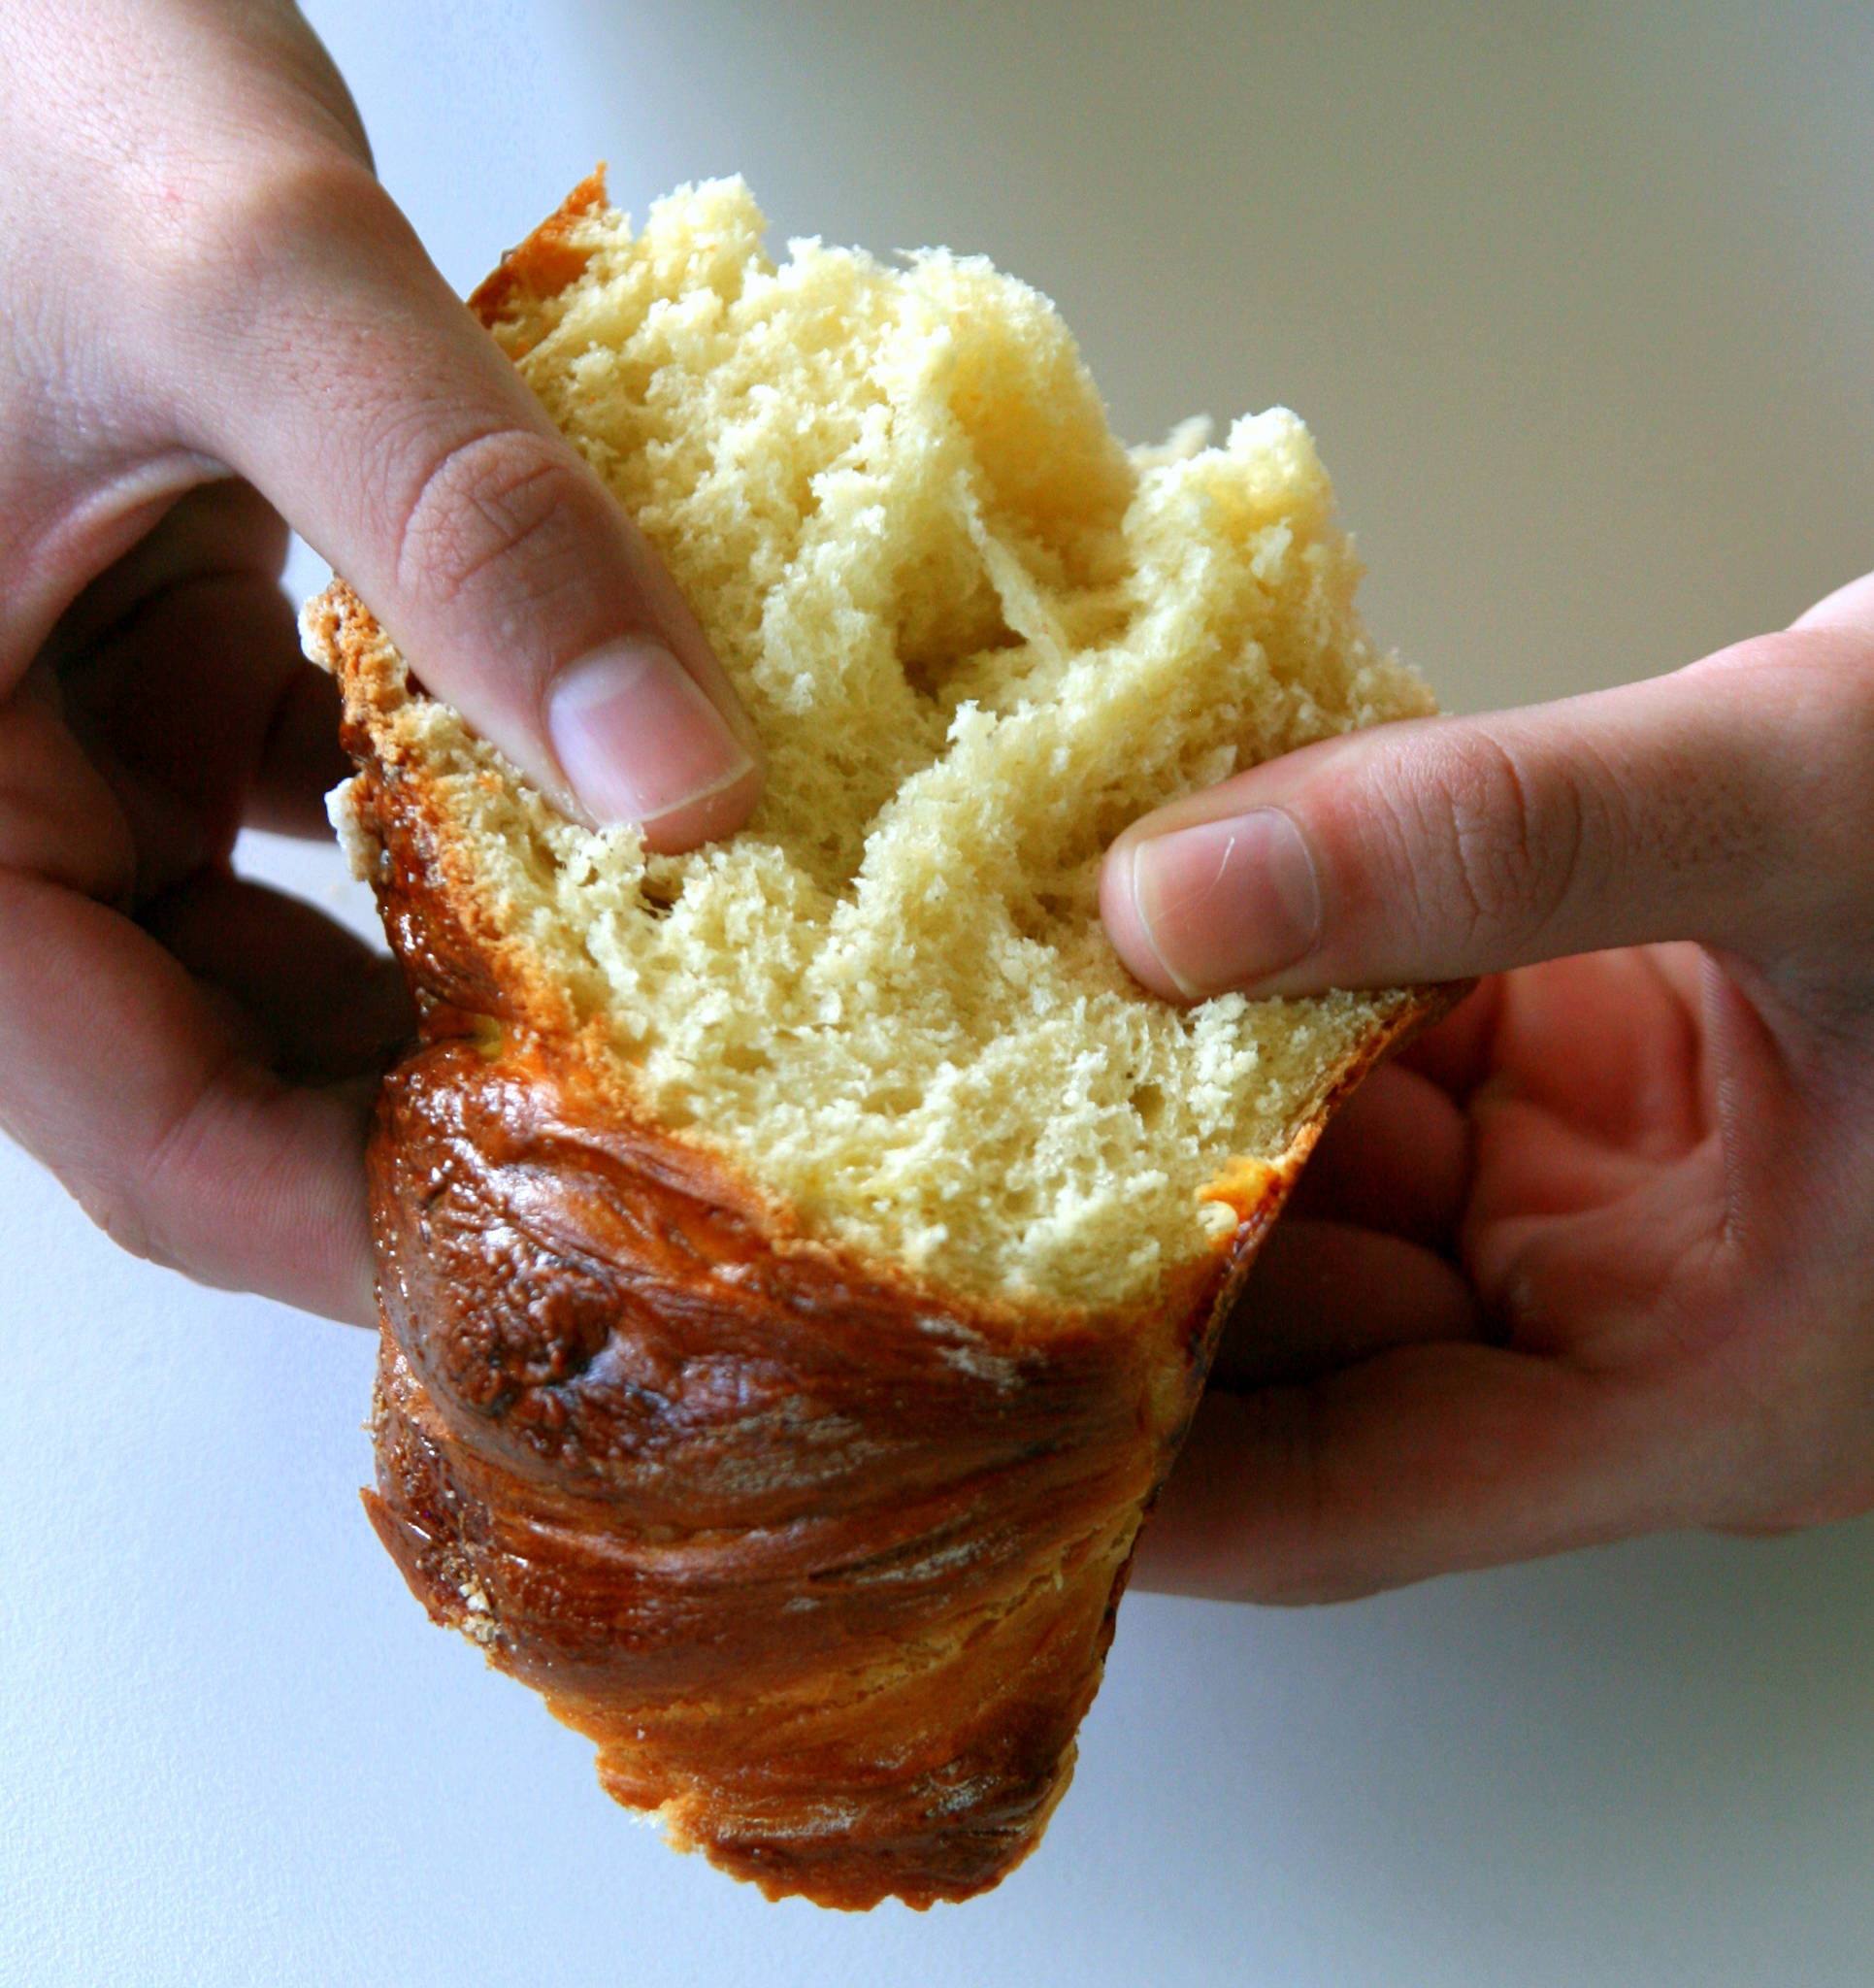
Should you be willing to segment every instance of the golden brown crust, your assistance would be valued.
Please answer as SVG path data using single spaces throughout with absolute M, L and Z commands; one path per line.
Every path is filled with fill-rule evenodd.
M 361 769 L 350 802 L 391 942 L 418 1001 L 422 1037 L 384 1084 L 368 1153 L 383 1330 L 375 1423 L 378 1482 L 365 1500 L 378 1532 L 434 1618 L 461 1629 L 598 1745 L 601 1781 L 620 1802 L 660 1812 L 670 1838 L 775 1895 L 861 1908 L 892 1894 L 917 1906 L 981 1892 L 1032 1850 L 1071 1772 L 1074 1733 L 1097 1688 L 1138 1528 L 1195 1410 L 1222 1318 L 1334 1100 L 1326 1100 L 1276 1166 L 1246 1165 L 1215 1183 L 1238 1219 L 1224 1244 L 1140 1308 L 1108 1315 L 964 1298 L 815 1239 L 738 1169 L 647 1118 L 618 1073 L 584 1045 L 568 1002 L 485 912 L 419 761 L 405 758 L 386 720 L 402 693 L 369 612 L 338 581 L 312 624 L 345 691 L 345 743 Z M 475 295 L 484 323 L 529 315 L 585 266 L 576 226 L 605 197 L 596 174 Z M 1333 1096 L 1455 997 L 1440 989 L 1403 1001 L 1345 1071 Z
M 601 1747 L 601 1778 L 623 1801 L 665 1809 L 674 1836 L 766 1887 L 849 1906 L 964 1897 L 998 1879 L 1031 1845 L 1067 1774 L 1072 1736 L 1096 1687 L 1138 1517 L 1194 1406 L 1212 1316 L 1260 1227 L 1152 1317 L 1062 1324 L 1046 1335 L 960 1302 L 938 1309 L 828 1250 L 786 1247 L 735 1182 L 646 1129 L 597 1121 L 556 1084 L 552 1052 L 521 1044 L 488 1059 L 471 1042 L 440 1039 L 401 1068 L 385 1090 L 371 1149 L 385 1335 L 374 1521 L 431 1613 L 467 1630 Z
M 1072 1736 L 1097 1685 L 1138 1520 L 1195 1407 L 1218 1319 L 1291 1177 L 1273 1169 L 1227 1246 L 1141 1313 L 1093 1318 L 951 1299 L 799 1234 L 737 1171 L 623 1111 L 615 1092 L 597 1094 L 562 1029 L 542 1030 L 444 890 L 421 779 L 387 771 L 355 722 L 346 737 L 365 766 L 357 807 L 383 854 L 375 882 L 423 1015 L 423 1041 L 385 1082 L 369 1157 L 383 1324 L 373 1521 L 418 1597 L 599 1743 L 602 1781 L 622 1802 L 662 1810 L 671 1837 L 768 1889 L 844 1906 L 966 1897 L 996 1881 L 1033 1845 L 1070 1771 Z
M 569 286 L 583 273 L 590 255 L 575 239 L 579 223 L 593 214 L 603 212 L 607 204 L 605 168 L 602 163 L 566 197 L 560 208 L 507 255 L 468 299 L 469 307 L 486 328 L 518 315 Z
M 453 876 L 447 834 L 418 767 L 384 762 L 373 723 L 375 626 L 349 598 L 337 628 L 359 825 L 378 852 L 373 878 L 390 938 L 417 998 L 423 1037 L 384 1083 L 368 1154 L 383 1323 L 372 1520 L 419 1599 L 598 1743 L 601 1781 L 620 1802 L 660 1811 L 673 1840 L 778 1895 L 847 1907 L 965 1898 L 995 1883 L 1033 1847 L 1071 1771 L 1073 1734 L 1097 1688 L 1137 1530 L 1195 1410 L 1222 1318 L 1333 1101 L 1330 1098 L 1282 1159 L 1219 1180 L 1238 1221 L 1226 1245 L 1141 1309 L 1105 1317 L 956 1298 L 810 1239 L 736 1169 L 646 1121 L 617 1085 L 595 1082 L 555 991 L 528 983 Z M 1408 1002 L 1346 1069 L 1334 1096 L 1454 996 L 1447 990 Z

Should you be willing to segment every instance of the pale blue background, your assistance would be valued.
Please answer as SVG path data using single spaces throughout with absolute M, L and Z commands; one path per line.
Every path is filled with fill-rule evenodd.
M 0 1982 L 423 1983 L 1111 1984 L 1561 1988 L 1874 1980 L 1874 1529 L 1862 1524 L 1778 1544 L 1660 1541 L 1326 1611 L 1287 1614 L 1133 1599 L 1068 1800 L 1040 1854 L 995 1895 L 963 1908 L 848 1919 L 760 1898 L 668 1851 L 598 1794 L 586 1746 L 422 1616 L 365 1525 L 367 1340 L 257 1301 L 204 1293 L 113 1253 L 36 1168 L 3 1146 L 7 1408 L 0 1443 Z M 1865 8 L 1471 9 L 1003 6 L 436 4 L 324 0 L 309 9 L 352 79 L 386 175 L 453 281 L 466 286 L 602 153 L 628 207 L 686 176 L 745 168 L 784 233 L 986 249 L 1059 296 L 1130 434 L 1286 398 L 1313 420 L 1373 568 L 1368 613 L 1459 705 L 1477 706 L 1643 675 L 1781 619 L 1874 559 L 1874 39 Z M 254 842 L 248 862 L 359 914 L 329 857 Z

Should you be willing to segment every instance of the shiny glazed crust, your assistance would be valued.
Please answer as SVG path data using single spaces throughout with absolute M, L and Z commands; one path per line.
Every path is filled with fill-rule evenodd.
M 368 1154 L 383 1331 L 375 1418 L 378 1484 L 364 1497 L 378 1532 L 434 1618 L 463 1631 L 598 1745 L 601 1782 L 619 1802 L 659 1812 L 669 1838 L 765 1890 L 844 1907 L 964 1899 L 999 1881 L 1036 1843 L 1071 1773 L 1075 1731 L 1097 1688 L 1138 1528 L 1194 1412 L 1221 1318 L 1335 1100 L 1390 1047 L 1448 1004 L 1438 992 L 1403 999 L 1274 1167 L 1243 1162 L 1214 1189 L 1238 1216 L 1225 1243 L 1144 1309 L 1098 1316 L 961 1298 L 812 1239 L 756 1181 L 646 1117 L 607 1060 L 571 1026 L 567 1004 L 479 914 L 420 765 L 383 754 L 373 719 L 377 625 L 342 582 L 328 601 L 328 646 L 346 694 L 345 743 L 362 770 L 350 802 L 392 944 L 419 1003 L 421 1037 L 384 1083 Z M 592 181 L 508 260 L 473 300 L 485 320 L 571 281 L 581 261 L 566 231 L 598 196 Z

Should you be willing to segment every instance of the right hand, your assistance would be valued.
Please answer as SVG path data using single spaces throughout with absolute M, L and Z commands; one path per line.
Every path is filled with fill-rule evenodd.
M 11 0 L 0 17 L 0 1123 L 53 1170 L 111 1235 L 197 1277 L 368 1323 L 374 1313 L 361 1149 L 372 1079 L 407 1019 L 394 970 L 307 908 L 232 877 L 229 852 L 241 825 L 319 831 L 321 791 L 343 777 L 333 687 L 299 657 L 292 613 L 278 586 L 289 524 L 351 581 L 430 685 L 575 817 L 640 821 L 653 847 L 681 848 L 739 826 L 761 784 L 756 744 L 716 658 L 644 542 L 444 283 L 373 174 L 367 141 L 343 81 L 293 6 L 212 0 Z
M 1186 999 L 1229 985 L 1267 994 L 1490 976 L 1466 1005 L 1365 1083 L 1332 1126 L 1264 1255 L 1140 1553 L 1144 1583 L 1261 1601 L 1326 1600 L 1666 1528 L 1778 1531 L 1874 1509 L 1874 575 L 1818 603 L 1791 629 L 1755 638 L 1669 676 L 1527 711 L 1383 726 L 1295 752 L 1177 802 L 1125 832 L 1105 869 L 1107 929 L 1146 983 Z

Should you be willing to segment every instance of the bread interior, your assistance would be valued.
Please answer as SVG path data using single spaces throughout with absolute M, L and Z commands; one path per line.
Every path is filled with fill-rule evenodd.
M 537 394 L 643 528 L 697 612 L 765 741 L 769 781 L 749 825 L 732 840 L 680 856 L 648 855 L 631 828 L 592 833 L 566 821 L 446 708 L 407 684 L 379 703 L 384 744 L 429 778 L 450 865 L 523 975 L 564 989 L 587 1053 L 634 1106 L 740 1164 L 820 1236 L 961 1292 L 1054 1307 L 1132 1307 L 1232 1229 L 1233 1213 L 1200 1195 L 1236 1158 L 1276 1160 L 1347 1061 L 1400 1004 L 1393 994 L 1170 1007 L 1134 983 L 1105 940 L 1095 903 L 1101 851 L 1125 824 L 1158 804 L 1310 740 L 1432 708 L 1419 677 L 1371 646 L 1353 609 L 1358 567 L 1308 433 L 1286 410 L 1239 419 L 1218 448 L 1191 422 L 1156 450 L 1126 451 L 1054 307 L 986 262 L 930 250 L 890 268 L 861 253 L 796 241 L 776 267 L 747 188 L 733 180 L 685 189 L 655 207 L 639 235 L 617 212 L 594 212 L 572 234 L 585 270 L 547 298 L 517 291 L 496 332 Z

